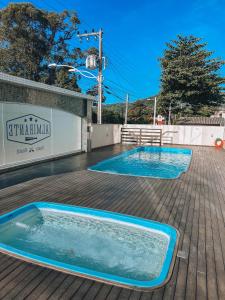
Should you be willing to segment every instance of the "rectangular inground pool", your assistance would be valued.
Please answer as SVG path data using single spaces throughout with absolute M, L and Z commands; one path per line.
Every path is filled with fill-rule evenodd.
M 189 167 L 192 155 L 192 150 L 188 149 L 161 147 L 144 146 L 142 147 L 138 147 L 128 151 L 122 153 L 113 157 L 100 162 L 95 165 L 90 167 L 89 170 L 94 171 L 114 174 L 134 176 L 144 177 L 148 177 L 166 179 L 174 179 L 179 177 L 182 173 L 187 171 Z
M 16 257 L 29 262 L 86 278 L 139 290 L 148 290 L 162 286 L 168 281 L 171 275 L 176 255 L 179 235 L 176 229 L 169 225 L 135 217 L 121 214 L 81 207 L 44 202 L 35 202 L 22 207 L 4 215 L 0 216 L 0 252 Z

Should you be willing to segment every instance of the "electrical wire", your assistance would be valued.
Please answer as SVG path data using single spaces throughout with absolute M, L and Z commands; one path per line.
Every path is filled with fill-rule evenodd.
M 117 52 L 113 50 L 114 54 L 114 62 L 116 59 L 119 65 L 123 64 L 123 68 L 125 68 L 130 72 L 134 72 L 136 71 L 134 67 L 130 67 L 129 64 L 127 64 L 125 59 L 120 55 L 118 55 L 115 53 Z M 134 84 L 129 81 L 131 80 L 127 80 L 126 76 L 123 75 L 121 71 L 118 71 L 117 66 L 113 62 L 115 72 L 119 73 L 119 76 L 130 85 L 132 85 Z M 81 18 L 80 20 L 82 25 L 83 22 L 87 26 L 90 31 L 93 27 L 90 26 L 85 20 Z M 55 2 L 59 4 L 61 7 L 65 8 L 65 4 L 63 3 L 59 0 L 55 0 Z M 105 45 L 105 44 L 109 43 L 108 42 L 104 40 L 104 45 L 107 47 L 109 46 Z M 112 47 L 109 48 L 112 50 Z M 115 57 L 117 56 L 117 58 Z
M 134 83 L 127 79 L 125 73 L 121 72 L 121 70 L 116 66 L 117 62 L 120 68 L 121 64 L 123 65 L 123 69 L 126 69 L 129 73 L 132 72 L 132 73 L 137 71 L 133 65 L 134 64 L 127 64 L 127 62 L 128 60 L 124 58 L 121 54 L 116 54 L 119 52 L 114 50 L 113 50 L 112 46 L 108 47 L 109 46 L 105 44 L 109 44 L 109 42 L 105 40 L 104 39 L 104 44 L 106 48 L 110 49 L 111 52 L 114 52 L 113 55 L 114 56 L 113 61 L 114 61 L 113 65 L 114 73 L 118 74 L 123 81 L 124 81 L 131 86 L 135 85 Z M 93 26 L 92 28 L 84 19 L 80 19 L 82 25 L 83 22 L 86 26 L 87 26 L 88 30 L 92 30 Z M 60 6 L 65 7 L 63 3 L 59 0 L 55 0 L 55 2 L 59 4 Z M 132 91 L 132 93 L 137 93 L 133 91 Z M 110 56 L 112 56 L 111 54 Z
M 119 90 L 121 89 L 116 89 L 116 88 L 111 86 L 107 84 L 108 85 L 104 85 L 105 88 L 108 89 L 109 89 L 116 92 L 117 93 L 122 97 L 125 98 L 126 92 Z
M 106 91 L 110 91 L 111 92 L 119 94 L 118 95 L 124 99 L 125 98 L 125 94 L 118 90 L 116 90 L 112 87 L 107 85 L 108 86 L 104 85 L 103 85 Z
M 107 49 L 111 52 L 110 56 L 112 57 L 113 55 L 113 64 L 110 58 L 110 69 L 115 75 L 120 77 L 123 82 L 127 84 L 132 88 L 134 84 L 129 80 L 127 78 L 124 71 L 122 73 L 120 66 L 123 65 L 123 69 L 129 72 L 134 72 L 135 70 L 133 64 L 127 64 L 126 62 L 127 60 L 122 56 L 121 56 L 117 50 L 114 50 L 112 46 L 107 46 L 110 44 L 108 41 L 104 40 L 104 44 Z M 138 98 L 139 98 L 136 91 L 129 89 L 124 85 L 120 84 L 109 79 L 105 79 L 105 81 L 110 82 L 114 87 L 111 86 L 110 88 L 120 94 L 130 92 L 128 93 Z M 49 8 L 54 11 L 57 11 L 56 7 L 52 5 L 48 2 L 41 0 L 45 7 Z M 57 3 L 63 10 L 68 9 L 66 10 L 71 10 L 67 7 L 65 7 L 65 3 L 63 3 L 59 0 L 55 0 L 54 3 Z M 92 28 L 83 18 L 79 18 L 81 22 L 82 23 L 78 26 L 81 27 L 83 22 L 87 27 L 87 28 L 91 30 Z M 125 100 L 111 91 L 111 94 L 124 101 Z M 38 3 L 32 1 L 33 4 L 39 6 Z M 119 68 L 116 66 L 119 65 Z
M 111 67 L 112 73 L 113 71 L 115 75 L 116 73 L 116 77 L 118 75 L 120 77 L 122 81 L 127 83 L 130 87 L 130 88 L 134 88 L 133 87 L 135 84 L 131 82 L 131 81 L 127 79 L 126 75 L 123 74 L 119 68 L 117 68 L 112 62 Z
M 111 92 L 105 92 L 112 95 L 118 99 L 124 102 L 124 99 L 119 96 L 116 94 L 110 91 Z
M 123 65 L 126 70 L 132 73 L 133 73 L 137 71 L 138 67 L 137 68 L 133 65 L 135 64 L 128 64 L 125 58 L 120 54 L 118 54 L 117 50 L 108 46 L 108 41 L 104 41 L 104 45 L 106 50 L 105 51 L 106 55 L 108 53 L 110 54 L 108 55 L 114 59 L 112 60 L 118 64 L 118 66 Z
M 115 86 L 114 88 L 120 89 L 122 91 L 127 94 L 128 93 L 134 96 L 136 96 L 136 93 L 135 92 L 130 90 L 123 86 L 111 80 L 107 79 L 103 80 L 107 82 L 107 84 L 109 83 Z

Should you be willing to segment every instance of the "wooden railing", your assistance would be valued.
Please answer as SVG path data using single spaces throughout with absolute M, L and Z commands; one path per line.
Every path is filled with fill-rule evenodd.
M 162 130 L 160 129 L 139 128 L 134 128 L 122 127 L 121 130 L 121 143 L 126 144 L 148 145 L 162 145 Z

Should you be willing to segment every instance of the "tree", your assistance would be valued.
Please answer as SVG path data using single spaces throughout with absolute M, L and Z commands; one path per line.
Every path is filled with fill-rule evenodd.
M 57 71 L 55 75 L 56 77 L 55 84 L 56 86 L 71 90 L 73 90 L 79 92 L 81 91 L 77 83 L 77 78 L 75 74 L 70 74 L 67 69 L 63 68 L 58 71 Z
M 76 12 L 69 12 L 65 10 L 61 13 L 49 12 L 37 8 L 33 5 L 29 3 L 12 3 L 0 11 L 0 70 L 9 74 L 19 76 L 36 81 L 40 81 L 75 90 L 79 90 L 77 83 L 77 79 L 75 75 L 64 71 L 59 72 L 59 74 L 55 73 L 54 70 L 48 71 L 48 63 L 52 62 L 59 63 L 66 63 L 75 65 L 77 59 L 81 58 L 81 50 L 76 48 L 72 50 L 68 43 L 73 38 L 77 31 L 77 27 L 80 22 L 77 16 Z
M 128 112 L 128 123 L 137 124 L 147 124 L 152 122 L 153 116 L 153 101 L 143 100 L 139 100 L 130 105 Z
M 212 58 L 212 52 L 206 50 L 206 43 L 202 43 L 202 39 L 192 36 L 184 36 L 178 35 L 177 39 L 167 44 L 167 49 L 165 50 L 163 58 L 160 59 L 162 71 L 161 80 L 161 90 L 159 99 L 163 108 L 164 112 L 168 113 L 168 109 L 171 103 L 175 113 L 179 112 L 185 105 L 188 105 L 188 109 L 195 114 L 202 110 L 203 106 L 215 107 L 222 103 L 223 99 L 221 91 L 222 91 L 221 84 L 225 83 L 225 78 L 223 78 L 217 74 L 224 62 L 217 58 Z
M 89 95 L 96 97 L 98 96 L 98 84 L 95 85 L 88 89 L 86 93 Z M 106 98 L 106 96 L 104 94 L 104 88 L 102 88 L 102 102 L 105 102 Z
M 103 124 L 122 124 L 124 120 L 122 111 L 121 113 L 116 112 L 109 108 L 105 107 L 103 107 L 103 114 L 102 118 Z M 92 114 L 92 121 L 93 123 L 97 123 L 97 114 L 96 109 L 93 109 Z
M 97 96 L 98 94 L 98 84 L 95 84 L 95 85 L 88 89 L 86 93 L 89 95 L 93 96 Z

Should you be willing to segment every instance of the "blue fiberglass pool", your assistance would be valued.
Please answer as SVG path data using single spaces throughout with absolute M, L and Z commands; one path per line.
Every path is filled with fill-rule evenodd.
M 192 150 L 188 149 L 173 148 L 161 147 L 150 147 L 138 147 L 129 151 L 123 152 L 123 153 L 108 159 L 100 162 L 93 166 L 89 168 L 89 170 L 108 173 L 133 176 L 148 177 L 167 179 L 174 179 L 179 177 L 182 173 L 187 171 L 191 160 L 192 154 Z
M 0 252 L 34 263 L 68 273 L 108 283 L 139 290 L 148 290 L 162 286 L 168 281 L 171 275 L 176 256 L 179 234 L 176 229 L 168 225 L 148 220 L 116 213 L 109 212 L 81 207 L 43 202 L 29 204 L 4 215 L 0 216 Z

